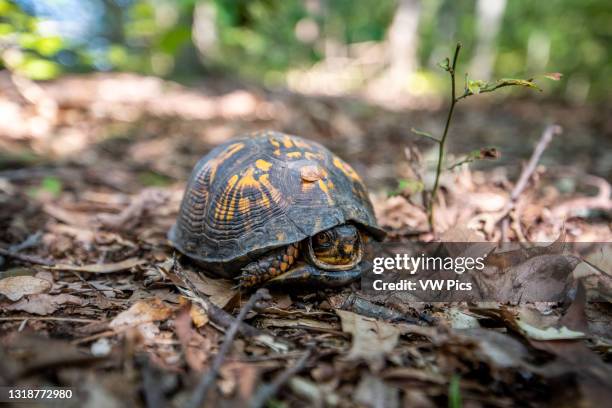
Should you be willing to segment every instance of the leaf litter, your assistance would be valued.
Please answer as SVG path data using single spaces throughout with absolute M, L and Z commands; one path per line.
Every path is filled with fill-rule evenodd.
M 263 126 L 315 137 L 354 163 L 370 187 L 377 217 L 392 241 L 431 240 L 419 193 L 419 172 L 396 145 L 398 129 L 421 128 L 432 112 L 409 117 L 370 106 L 368 116 L 353 112 L 347 102 L 275 94 L 225 93 L 209 83 L 211 93 L 193 91 L 177 86 L 155 86 L 147 102 L 97 99 L 102 77 L 70 78 L 85 93 L 76 101 L 55 82 L 47 90 L 59 103 L 58 125 L 72 130 L 86 148 L 80 158 L 64 150 L 49 134 L 32 138 L 27 132 L 0 139 L 2 146 L 13 152 L 25 146 L 45 158 L 42 164 L 0 171 L 0 202 L 8 204 L 0 210 L 0 248 L 6 249 L 0 260 L 0 380 L 21 387 L 33 383 L 74 387 L 87 393 L 82 405 L 101 406 L 106 402 L 144 406 L 142 395 L 161 395 L 166 402 L 181 406 L 218 353 L 228 327 L 218 318 L 237 313 L 248 297 L 232 289 L 232 282 L 208 278 L 168 246 L 165 235 L 175 217 L 189 170 L 202 153 L 235 134 Z M 242 404 L 297 363 L 306 350 L 314 350 L 273 397 L 283 405 L 375 406 L 383 401 L 389 406 L 440 406 L 459 399 L 469 406 L 551 406 L 558 402 L 572 406 L 602 406 L 610 402 L 611 297 L 610 253 L 593 251 L 572 259 L 544 252 L 531 256 L 523 248 L 494 256 L 478 288 L 506 292 L 510 303 L 423 302 L 400 294 L 381 298 L 349 290 L 303 294 L 273 293 L 270 303 L 256 306 L 246 317 L 246 325 L 226 356 L 207 403 Z M 608 242 L 610 237 L 609 186 L 602 177 L 575 175 L 577 189 L 569 195 L 556 188 L 561 182 L 555 173 L 540 167 L 516 203 L 506 238 L 513 241 L 553 242 L 564 233 L 563 242 Z M 463 163 L 443 176 L 444 196 L 438 214 L 445 241 L 484 243 L 481 250 L 502 237 L 498 221 L 504 216 L 514 178 L 490 167 L 471 170 Z M 500 119 L 499 136 L 506 141 L 540 126 L 539 106 L 508 105 L 501 114 L 521 117 L 507 129 Z M 559 295 L 558 302 L 538 305 L 517 304 L 511 297 L 544 286 Z M 179 262 L 199 292 L 211 301 L 206 307 L 176 288 L 175 263 Z M 365 153 L 353 153 L 343 135 L 348 134 L 375 134 L 378 142 Z M 483 127 L 495 112 L 475 112 L 469 123 L 462 123 L 468 135 Z M 105 86 L 142 83 L 146 78 L 108 74 Z M 579 116 L 588 123 L 588 113 L 556 107 L 560 119 Z M 554 263 L 562 266 L 566 281 L 546 280 Z M 378 186 L 394 187 L 389 179 L 405 181 L 391 198 Z M 568 122 L 563 124 L 567 138 L 585 132 Z M 597 187 L 597 195 L 582 195 L 580 182 Z M 238 111 L 230 107 L 237 97 L 251 102 Z M 444 250 L 459 255 L 473 247 L 449 246 Z M 505 152 L 493 165 L 511 167 Z M 414 161 L 423 145 L 410 146 Z M 110 128 L 130 137 L 109 137 Z M 152 179 L 165 185 L 149 186 Z M 34 114 L 24 106 L 23 115 Z M 40 231 L 41 239 L 29 239 Z M 130 110 L 131 120 L 121 115 Z

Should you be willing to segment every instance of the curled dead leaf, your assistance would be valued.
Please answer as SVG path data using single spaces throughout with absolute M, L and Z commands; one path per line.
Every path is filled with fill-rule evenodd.
M 347 358 L 349 360 L 364 360 L 368 362 L 372 368 L 378 370 L 383 368 L 385 355 L 393 350 L 399 339 L 400 329 L 394 325 L 386 322 L 366 317 L 347 311 L 336 309 L 336 313 L 340 316 L 342 325 L 342 331 L 352 334 L 352 345 Z
M 200 307 L 194 304 L 193 304 L 190 309 L 190 316 L 192 320 L 194 325 L 198 328 L 199 328 L 205 325 L 209 322 L 209 318 L 206 312 Z
M 164 302 L 157 298 L 151 298 L 153 299 L 139 301 L 135 303 L 127 310 L 120 313 L 110 322 L 109 327 L 116 331 L 132 326 L 136 326 L 152 322 L 165 320 L 170 317 L 172 313 L 172 309 L 165 304 Z

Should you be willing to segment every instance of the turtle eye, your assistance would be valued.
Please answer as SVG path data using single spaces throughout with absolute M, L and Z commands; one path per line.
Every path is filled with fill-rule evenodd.
M 314 240 L 315 244 L 318 246 L 324 246 L 322 247 L 328 246 L 331 244 L 332 238 L 330 233 L 326 231 L 325 231 L 315 235 Z

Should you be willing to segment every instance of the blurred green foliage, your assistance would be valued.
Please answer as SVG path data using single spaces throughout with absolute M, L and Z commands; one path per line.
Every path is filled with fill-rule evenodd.
M 39 186 L 32 187 L 28 190 L 28 194 L 33 197 L 39 197 L 44 194 L 56 198 L 60 195 L 63 189 L 62 182 L 61 180 L 55 177 L 44 177 L 41 181 Z
M 282 84 L 288 70 L 312 65 L 325 58 L 326 48 L 330 42 L 345 44 L 384 41 L 398 5 L 397 0 L 378 0 L 375 5 L 368 0 L 81 0 L 81 4 L 95 4 L 100 15 L 95 18 L 102 27 L 91 27 L 88 38 L 73 39 L 41 28 L 41 24 L 56 19 L 53 14 L 37 13 L 32 1 L 0 1 L 0 64 L 35 79 L 50 79 L 63 72 L 97 70 L 127 70 L 168 77 L 193 77 L 212 70 L 227 70 L 269 84 Z M 519 76 L 527 77 L 549 71 L 564 72 L 564 81 L 556 88 L 560 93 L 579 92 L 582 87 L 591 99 L 605 99 L 612 80 L 612 68 L 609 45 L 612 35 L 612 7 L 609 0 L 551 0 L 544 2 L 517 0 L 506 2 L 499 32 L 495 40 L 494 77 Z M 418 61 L 424 73 L 439 71 L 435 65 L 460 40 L 464 45 L 465 55 L 473 55 L 476 49 L 478 16 L 477 1 L 429 0 L 420 2 L 418 33 Z M 194 24 L 214 42 L 204 52 L 194 39 Z M 79 0 L 36 0 L 40 4 L 62 2 L 74 6 Z M 306 34 L 314 38 L 300 38 L 299 26 L 307 27 Z M 465 58 L 461 70 L 468 69 L 469 58 Z M 208 19 L 200 19 L 206 9 L 210 15 Z
M 62 39 L 58 36 L 44 36 L 37 33 L 38 20 L 22 11 L 18 6 L 6 0 L 0 0 L 0 51 L 2 51 L 1 63 L 32 78 L 41 80 L 53 78 L 61 72 L 61 66 L 50 59 L 62 49 L 64 45 Z

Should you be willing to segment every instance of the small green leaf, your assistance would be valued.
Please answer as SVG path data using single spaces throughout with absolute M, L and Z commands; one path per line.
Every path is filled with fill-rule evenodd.
M 448 170 L 451 170 L 459 166 L 464 164 L 471 163 L 477 160 L 485 160 L 487 159 L 492 160 L 499 159 L 500 155 L 499 151 L 493 147 L 483 147 L 483 148 L 469 152 L 463 159 L 459 161 L 448 167 Z
M 41 196 L 41 193 L 45 193 L 50 195 L 55 198 L 61 194 L 62 190 L 62 184 L 61 180 L 55 177 L 44 177 L 38 187 L 33 187 L 28 190 L 28 194 L 33 197 Z
M 402 194 L 410 195 L 424 191 L 425 186 L 421 181 L 414 179 L 398 179 L 398 185 L 397 189 L 392 191 L 387 194 L 390 196 L 396 196 Z
M 411 132 L 417 135 L 421 136 L 434 140 L 434 141 L 439 143 L 440 141 L 432 135 L 430 133 L 413 128 L 411 128 Z
M 409 194 L 416 193 L 423 191 L 424 187 L 423 183 L 421 181 L 413 179 L 400 179 L 398 185 L 398 189 L 401 191 L 405 191 L 407 190 L 411 193 Z
M 507 78 L 498 80 L 494 85 L 494 88 L 499 88 L 509 86 L 521 86 L 536 89 L 541 91 L 541 89 L 534 83 L 532 79 L 521 79 Z
M 479 94 L 481 90 L 481 89 L 486 88 L 488 84 L 485 81 L 481 80 L 468 80 L 467 83 L 467 87 L 470 92 L 475 95 Z
M 42 180 L 41 185 L 41 189 L 52 194 L 53 196 L 57 196 L 61 193 L 62 189 L 62 181 L 55 177 L 46 177 Z
M 446 71 L 449 71 L 450 69 L 450 62 L 449 58 L 445 58 L 444 60 L 439 62 L 437 65 Z

